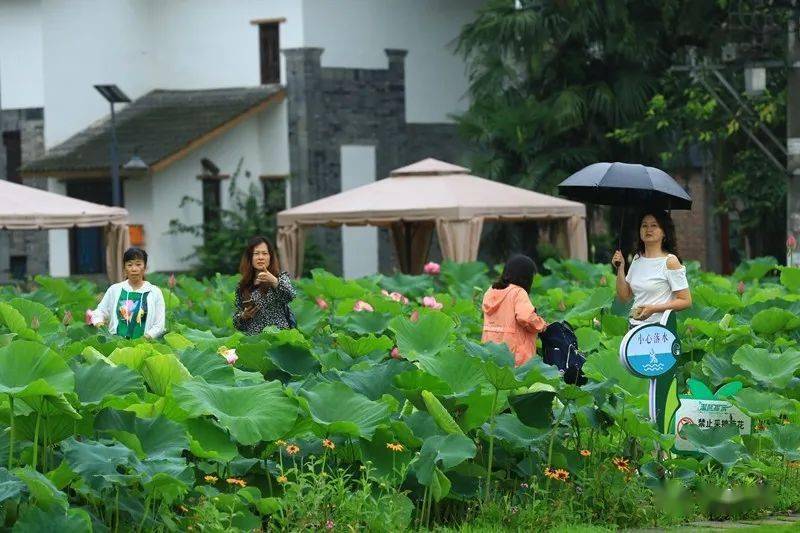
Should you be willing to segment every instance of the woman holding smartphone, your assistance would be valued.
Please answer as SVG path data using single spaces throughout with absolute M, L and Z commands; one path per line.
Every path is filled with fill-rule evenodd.
M 241 280 L 236 290 L 235 301 L 236 311 L 233 318 L 234 327 L 248 335 L 258 335 L 265 327 L 274 326 L 283 329 L 290 328 L 290 311 L 288 305 L 295 296 L 295 290 L 287 273 L 280 271 L 279 261 L 274 248 L 269 240 L 261 236 L 251 238 L 240 262 Z
M 691 307 L 692 299 L 686 275 L 686 270 L 678 258 L 674 223 L 667 212 L 646 212 L 640 218 L 637 252 L 632 261 L 626 277 L 625 272 L 625 260 L 621 251 L 617 250 L 613 256 L 612 263 L 617 273 L 616 290 L 618 298 L 625 302 L 634 299 L 630 320 L 631 327 L 646 323 L 657 323 L 666 310 L 680 311 Z

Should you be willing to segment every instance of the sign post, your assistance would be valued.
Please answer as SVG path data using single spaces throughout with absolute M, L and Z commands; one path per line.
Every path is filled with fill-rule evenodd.
M 650 380 L 649 399 L 649 412 L 651 420 L 662 433 L 670 433 L 672 429 L 671 420 L 680 403 L 677 393 L 677 382 L 675 378 L 675 369 L 681 353 L 681 344 L 677 334 L 676 320 L 671 311 L 666 311 L 659 323 L 651 323 L 640 325 L 630 330 L 623 339 L 620 348 L 620 362 L 633 375 Z

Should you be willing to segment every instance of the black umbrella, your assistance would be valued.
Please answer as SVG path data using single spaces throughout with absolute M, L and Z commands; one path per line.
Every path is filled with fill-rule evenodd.
M 604 162 L 592 164 L 573 174 L 558 186 L 561 195 L 572 200 L 600 205 L 623 206 L 618 245 L 621 247 L 621 237 L 626 207 L 642 208 L 687 210 L 691 209 L 692 199 L 686 192 L 671 176 L 659 169 L 638 164 Z
M 561 195 L 572 200 L 593 204 L 629 207 L 645 207 L 672 210 L 691 210 L 692 199 L 678 183 L 666 173 L 659 169 L 642 165 L 614 162 L 616 163 L 596 163 L 588 166 L 570 176 L 558 186 Z

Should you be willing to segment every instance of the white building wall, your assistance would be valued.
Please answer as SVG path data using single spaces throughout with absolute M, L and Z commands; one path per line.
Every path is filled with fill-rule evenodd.
M 70 275 L 70 265 L 69 232 L 65 228 L 64 230 L 48 230 L 49 265 L 50 275 L 58 277 L 66 276 Z M 48 189 L 59 194 L 66 194 L 66 183 L 53 179 L 48 179 Z
M 41 0 L 2 0 L 0 4 L 0 107 L 8 109 L 40 107 L 44 106 L 43 85 L 42 42 Z
M 458 36 L 462 26 L 474 18 L 475 11 L 483 4 L 482 0 L 348 0 L 304 0 L 304 46 L 325 48 L 321 59 L 322 67 L 387 68 L 386 48 L 406 49 L 406 113 L 408 122 L 452 122 L 448 115 L 466 110 L 469 106 L 465 96 L 467 89 L 467 78 L 463 60 L 454 54 L 454 41 Z
M 364 227 L 346 227 L 341 228 L 342 234 L 342 241 L 343 273 L 345 278 L 357 278 L 378 273 L 378 237 L 377 228 L 368 226 Z M 341 177 L 342 191 L 353 189 L 374 182 L 376 178 L 376 153 L 375 146 L 361 145 L 343 145 L 340 152 L 341 162 Z

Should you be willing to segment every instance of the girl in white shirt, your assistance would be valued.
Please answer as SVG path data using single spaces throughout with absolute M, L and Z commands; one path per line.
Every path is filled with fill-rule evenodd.
M 692 307 L 692 299 L 686 276 L 686 270 L 678 258 L 674 225 L 668 213 L 662 212 L 651 212 L 643 215 L 640 219 L 637 253 L 631 263 L 627 276 L 625 274 L 625 260 L 621 251 L 617 250 L 611 262 L 617 270 L 616 290 L 618 298 L 625 302 L 634 299 L 630 321 L 631 325 L 659 322 L 663 312 L 668 310 L 679 311 Z
M 110 333 L 129 339 L 145 338 L 150 339 L 161 337 L 165 330 L 165 305 L 163 295 L 159 288 L 144 280 L 147 266 L 147 252 L 138 248 L 129 248 L 123 255 L 124 272 L 126 280 L 109 287 L 98 307 L 90 313 L 92 324 L 99 328 L 107 323 Z

